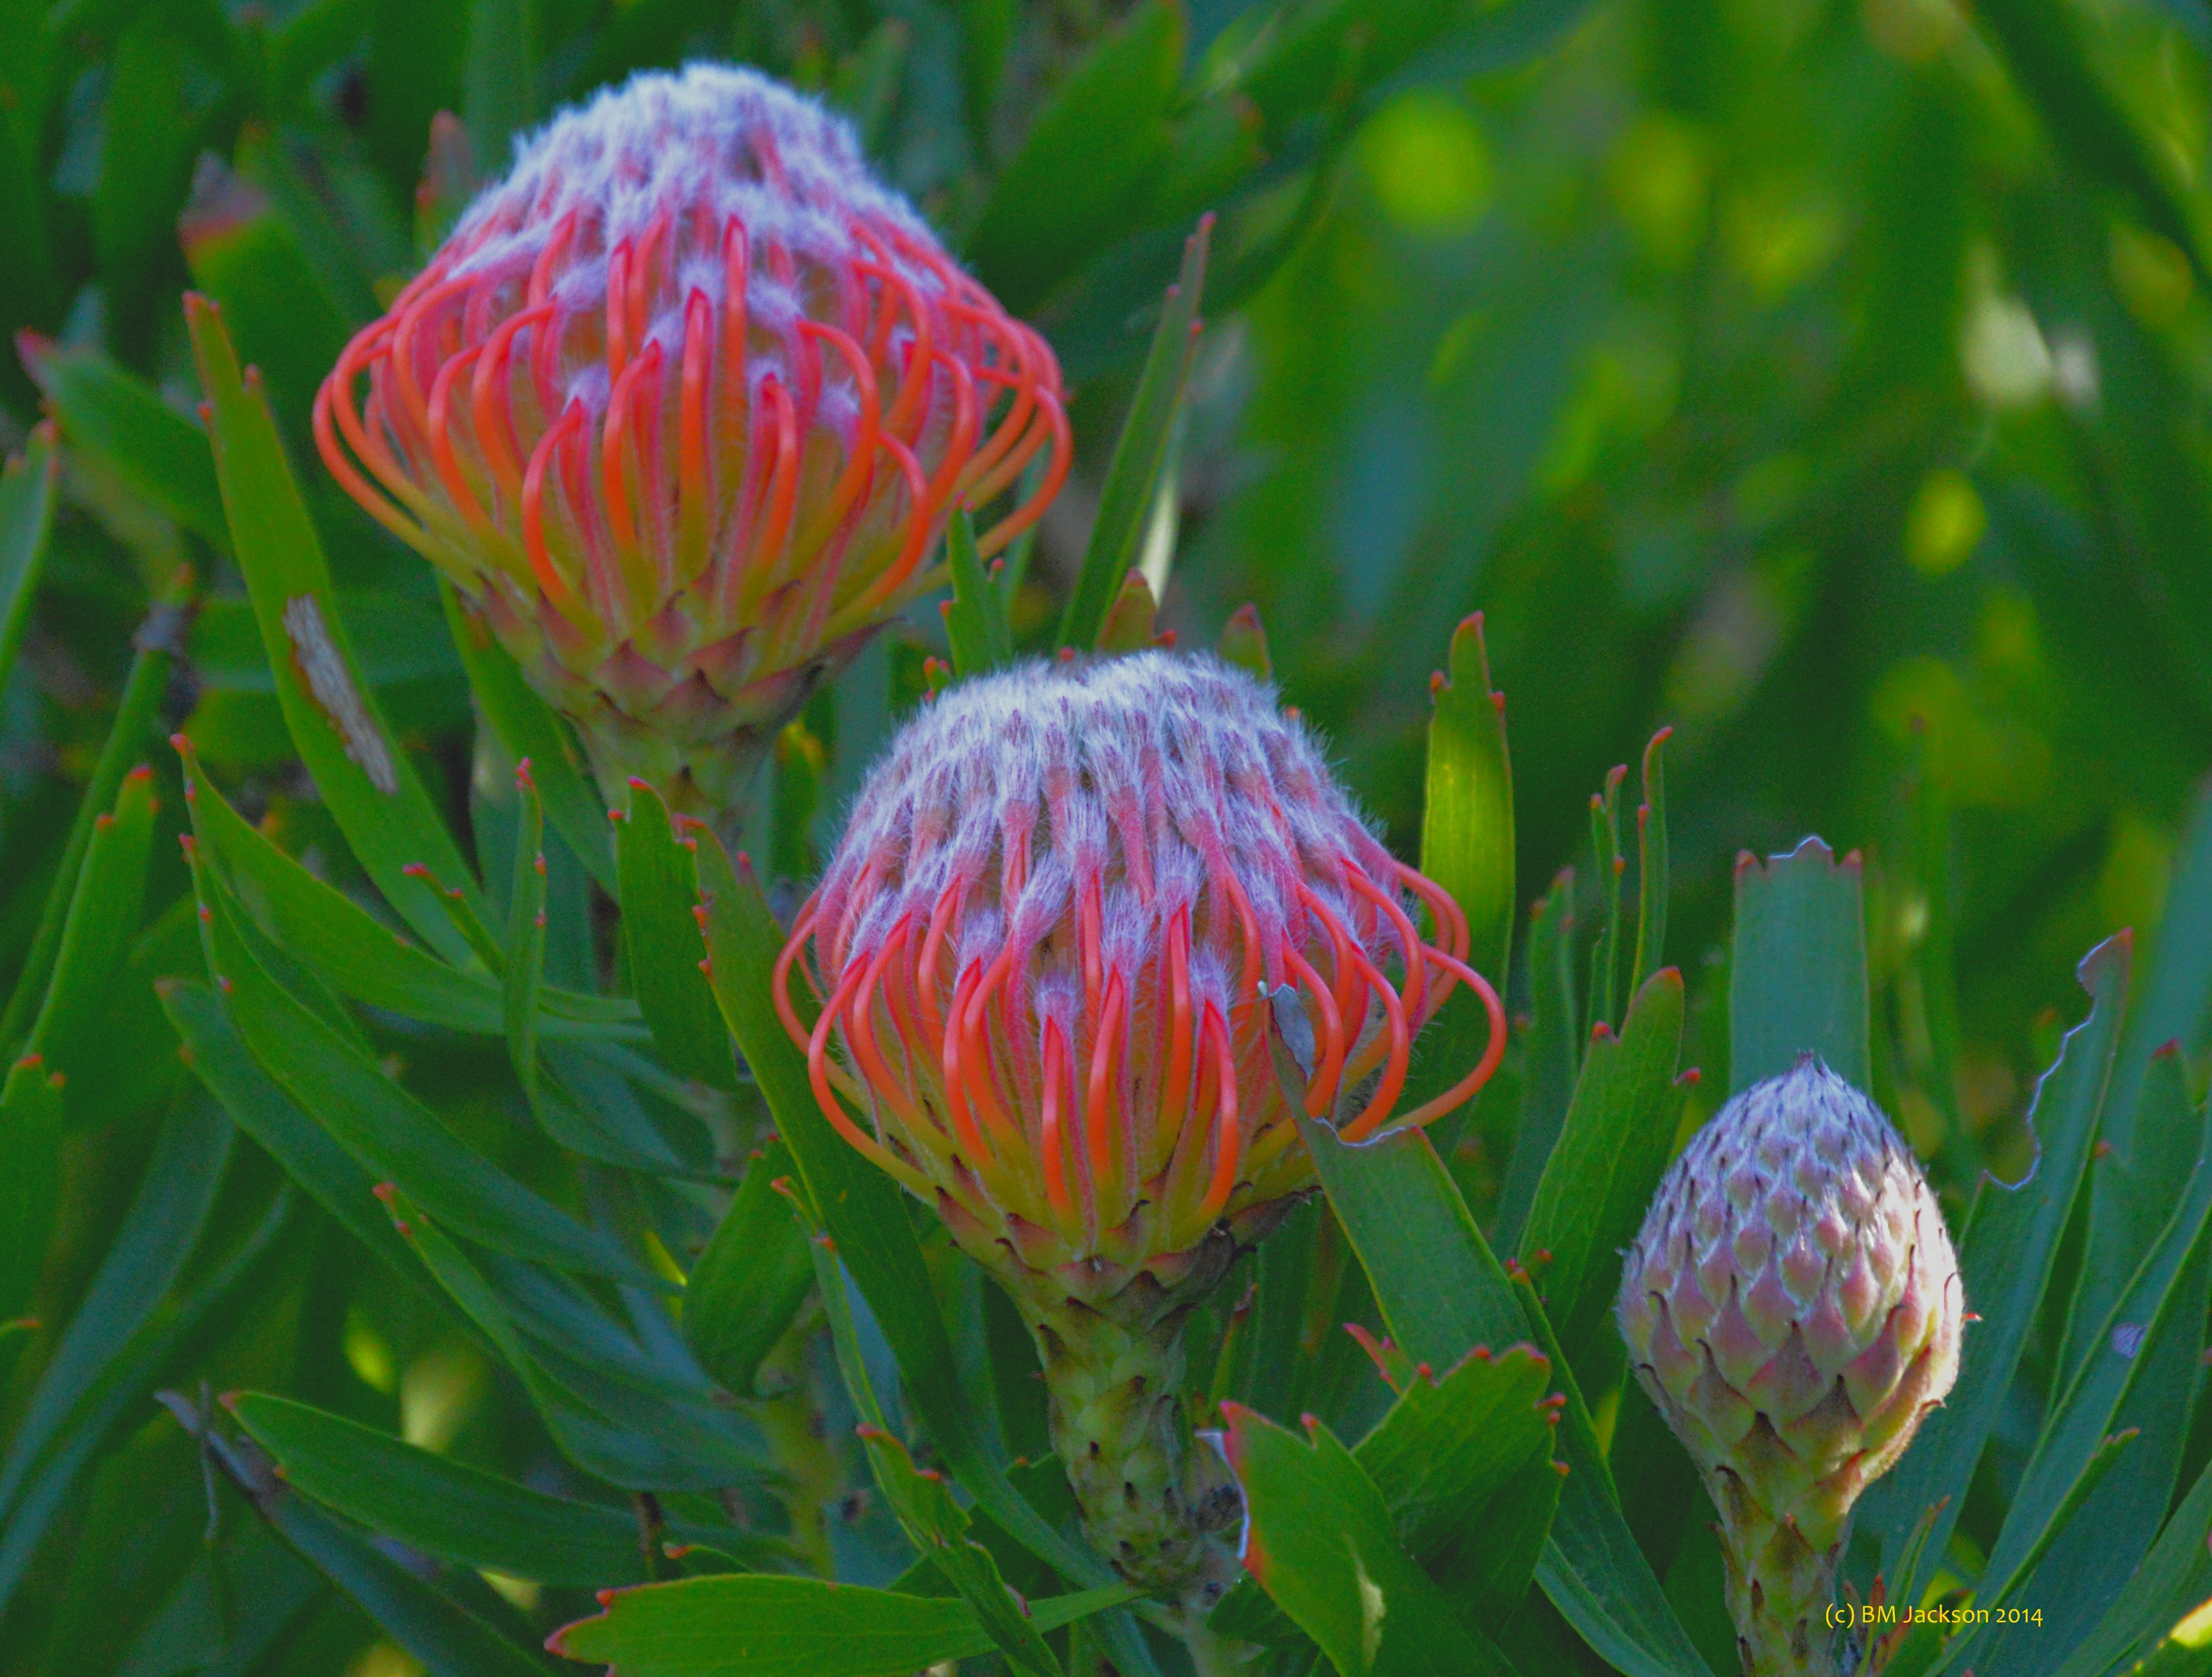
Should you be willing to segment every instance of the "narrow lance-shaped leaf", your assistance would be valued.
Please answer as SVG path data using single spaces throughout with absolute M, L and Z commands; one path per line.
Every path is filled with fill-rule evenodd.
M 64 850 L 54 887 L 49 890 L 0 1024 L 0 1045 L 18 1040 L 41 1000 L 63 934 L 72 890 L 62 882 L 74 881 L 99 816 L 109 808 L 130 769 L 141 759 L 166 691 L 186 617 L 185 607 L 193 584 L 188 572 L 176 578 L 135 639 L 137 651 L 117 707 L 116 717 L 83 793 Z
M 1669 885 L 1669 873 L 1662 749 L 1674 730 L 1665 726 L 1652 736 L 1644 750 L 1642 769 L 1644 799 L 1637 812 L 1639 858 L 1638 930 L 1630 991 L 1632 999 L 1640 991 L 1646 977 L 1663 963 Z
M 271 1456 L 288 1485 L 351 1519 L 427 1552 L 546 1583 L 596 1587 L 642 1582 L 647 1576 L 635 1517 L 625 1511 L 532 1490 L 382 1434 L 352 1420 L 276 1395 L 247 1392 L 225 1400 L 234 1416 Z
M 1674 969 L 1654 973 L 1632 1001 L 1620 1036 L 1601 1025 L 1588 1053 L 1564 1128 L 1547 1164 L 1519 1245 L 1520 1261 L 1537 1279 L 1571 1361 L 1587 1372 L 1601 1365 L 1595 1341 L 1613 1333 L 1610 1317 L 1620 1275 L 1620 1254 L 1633 1238 L 1669 1159 L 1686 1091 L 1675 1077 L 1683 1018 L 1683 987 Z
M 265 396 L 251 374 L 242 375 L 221 319 L 212 304 L 191 297 L 186 312 L 202 383 L 210 398 L 209 421 L 217 471 L 237 558 L 254 604 L 289 731 L 331 814 L 380 890 L 415 930 L 448 960 L 466 967 L 472 954 L 428 887 L 406 872 L 410 864 L 422 866 L 449 884 L 473 890 L 467 867 L 359 671 L 346 638 L 321 547 L 290 472 Z
M 51 981 L 30 1035 L 28 1051 L 43 1055 L 64 1074 L 73 1057 L 99 1051 L 94 1027 L 108 1008 L 112 987 L 138 926 L 143 907 L 155 813 L 158 811 L 150 769 L 142 765 L 125 776 L 113 810 L 97 817 L 64 923 Z
M 1211 215 L 1202 219 L 1186 246 L 1178 282 L 1169 290 L 1127 420 L 1114 450 L 1081 568 L 1059 628 L 1058 645 L 1085 649 L 1094 645 L 1109 605 L 1135 559 L 1183 393 L 1199 326 L 1198 313 L 1212 224 Z
M 359 1607 L 374 1624 L 435 1677 L 544 1677 L 551 1668 L 372 1543 L 329 1518 L 283 1482 L 258 1447 L 249 1441 L 225 1439 L 174 1394 L 164 1400 L 182 1425 L 201 1439 L 209 1455 L 264 1518 Z
M 1497 1211 L 1495 1230 L 1499 1244 L 1517 1249 L 1521 1231 L 1566 1117 L 1578 1074 L 1583 1042 L 1572 961 L 1574 875 L 1570 868 L 1560 872 L 1532 917 L 1527 954 L 1533 1003 L 1533 1022 L 1528 1035 L 1518 1123 Z
M 569 1625 L 550 1644 L 564 1657 L 606 1666 L 623 1677 L 881 1677 L 886 1673 L 939 1668 L 991 1651 L 994 1644 L 969 1604 L 957 1597 L 924 1597 L 815 1579 L 742 1574 L 697 1578 L 611 1593 L 597 1616 Z M 1085 1619 L 1127 1596 L 1125 1586 L 1110 1586 L 1031 1603 L 1030 1622 L 1045 1632 Z
M 663 1284 L 610 1243 L 475 1153 L 387 1076 L 381 1067 L 276 983 L 236 933 L 236 905 L 204 866 L 195 866 L 195 884 L 208 914 L 202 919 L 209 963 L 240 1035 L 275 1080 L 377 1179 L 396 1182 L 453 1227 L 495 1250 L 656 1287 Z
M 44 566 L 52 521 L 58 459 L 51 423 L 36 427 L 24 455 L 9 461 L 0 476 L 0 684 L 4 684 L 21 647 Z
M 207 541 L 227 546 L 229 538 L 207 434 L 148 385 L 94 348 L 58 344 L 26 331 L 16 340 L 23 362 L 57 416 L 73 452 L 98 462 L 167 517 Z
M 804 1232 L 788 1204 L 770 1185 L 793 1169 L 788 1147 L 779 1139 L 752 1158 L 736 1196 L 688 1278 L 682 1324 L 686 1339 L 707 1370 L 727 1389 L 741 1396 L 752 1396 L 761 1364 L 790 1326 L 815 1280 Z
M 1617 1016 L 1621 922 L 1621 882 L 1626 862 L 1621 853 L 1619 811 L 1620 788 L 1626 776 L 1626 765 L 1619 765 L 1607 773 L 1601 793 L 1592 794 L 1589 808 L 1597 888 L 1603 893 L 1603 918 L 1591 951 L 1591 979 L 1585 1001 L 1584 1033 L 1591 1033 L 1599 1023 L 1611 1024 Z
M 447 580 L 441 577 L 439 584 L 449 629 L 465 669 L 472 694 L 484 720 L 513 758 L 531 761 L 549 821 L 603 888 L 617 893 L 618 883 L 603 808 L 574 732 L 529 685 L 514 661 Z
M 738 1079 L 727 1031 L 698 959 L 696 840 L 678 838 L 661 796 L 643 780 L 632 780 L 629 811 L 615 823 L 624 944 L 633 987 L 663 1060 L 678 1073 L 724 1090 L 735 1090 Z
M 2089 1340 L 2144 1248 L 2145 1237 L 2133 1228 L 2145 1201 L 2170 1206 L 2189 1165 L 2185 1156 L 2169 1168 L 2156 1154 L 2166 1138 L 2139 1132 L 2138 1107 L 2152 1054 L 2171 1042 L 2194 1059 L 2212 1038 L 2212 787 L 2197 800 L 2179 847 L 2142 995 L 2125 1024 L 2100 1126 L 2100 1137 L 2129 1172 L 2136 1192 L 2124 1192 L 2123 1177 L 2107 1182 L 2102 1170 L 2092 1177 L 2087 1240 L 2059 1367 L 2069 1376 L 2093 1350 Z
M 543 848 L 543 815 L 527 759 L 516 770 L 520 818 L 516 844 L 502 964 L 503 1013 L 510 1058 L 533 1110 L 540 1105 L 537 1037 L 538 1000 L 543 981 L 546 919 L 546 863 Z
M 372 1197 L 373 1178 L 326 1130 L 307 1117 L 255 1060 L 231 1024 L 216 992 L 198 982 L 171 978 L 160 987 L 165 1012 L 180 1040 L 182 1057 L 234 1121 L 277 1161 L 289 1176 L 350 1233 L 385 1260 L 393 1273 L 413 1281 L 420 1271 Z
M 977 551 L 971 514 L 963 507 L 955 513 L 947 528 L 946 547 L 953 596 L 942 608 L 955 674 L 965 678 L 1010 664 L 1015 655 L 1004 597 L 984 573 Z
M 2081 963 L 2078 978 L 2093 1000 L 2089 1015 L 2066 1036 L 2058 1061 L 2039 1082 L 2030 1115 L 2038 1151 L 2028 1176 L 2009 1186 L 1984 1175 L 1959 1241 L 1960 1270 L 1967 1305 L 1981 1319 L 1967 1327 L 1959 1381 L 1944 1405 L 1926 1419 L 1912 1446 L 1889 1475 L 1869 1489 L 1860 1508 L 1861 1529 L 1876 1534 L 1897 1600 L 1917 1601 L 1930 1570 L 1940 1562 L 2043 1302 L 2060 1241 L 2089 1158 L 2125 1006 L 2130 943 L 2125 933 L 2099 946 Z M 1910 1577 L 1897 1573 L 1908 1543 L 1923 1518 L 1932 1521 Z
M 1803 1052 L 1817 1054 L 1831 1070 L 1863 1091 L 1870 1081 L 1869 995 L 1861 863 L 1855 852 L 1838 863 L 1825 842 L 1808 836 L 1791 853 L 1760 862 L 1746 853 L 1736 865 L 1735 938 L 1730 982 L 1731 1094 L 1789 1071 Z

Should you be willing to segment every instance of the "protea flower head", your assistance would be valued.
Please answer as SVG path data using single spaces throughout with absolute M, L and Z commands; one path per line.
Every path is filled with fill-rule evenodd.
M 577 722 L 605 785 L 639 774 L 696 812 L 721 811 L 761 745 L 872 629 L 939 580 L 927 557 L 955 507 L 988 507 L 1040 457 L 1048 464 L 1036 493 L 981 536 L 986 557 L 1039 516 L 1065 474 L 1069 448 L 1057 367 L 1048 346 L 957 268 L 905 201 L 872 179 L 850 129 L 810 100 L 748 70 L 697 64 L 678 75 L 642 73 L 522 142 L 510 173 L 477 198 L 428 264 L 346 349 L 315 402 L 315 434 L 329 469 L 371 513 L 441 568 L 544 693 Z
M 1193 1449 L 1181 1400 L 1182 1323 L 1245 1246 L 1262 1236 L 1314 1178 L 1270 1060 L 1267 994 L 1287 984 L 1303 996 L 1316 1048 L 1306 1105 L 1357 1139 L 1392 1121 L 1415 1036 L 1456 982 L 1474 986 L 1493 1014 L 1492 1050 L 1457 1088 L 1395 1121 L 1417 1125 L 1462 1102 L 1492 1070 L 1504 1040 L 1494 994 L 1468 966 L 1468 923 L 1447 893 L 1391 858 L 1356 816 L 1303 726 L 1248 675 L 1208 659 L 1149 653 L 1120 659 L 1031 665 L 950 689 L 908 725 L 865 784 L 821 887 L 799 911 L 777 976 L 786 1025 L 807 1049 L 818 1102 L 847 1139 L 941 1213 L 956 1241 L 1004 1282 L 1030 1326 L 1046 1368 L 1052 1433 L 1096 1544 L 1131 1580 L 1198 1610 L 1236 1578 L 1236 1559 L 1217 1537 L 1237 1519 L 1237 1494 L 1217 1455 Z M 803 1029 L 788 993 L 795 963 L 826 1002 L 812 1030 Z
M 1854 1503 L 1906 1449 L 1923 1416 L 1947 1395 L 1956 1376 L 1965 1309 L 1958 1265 L 1937 1200 L 1909 1151 L 1876 1106 L 1809 1054 L 1787 1073 L 1753 1086 L 1727 1103 L 1671 1166 L 1626 1258 L 1617 1316 L 1639 1381 L 1696 1461 L 1718 1512 L 1730 1607 L 1747 1677 L 1835 1671 L 1826 1612 Z

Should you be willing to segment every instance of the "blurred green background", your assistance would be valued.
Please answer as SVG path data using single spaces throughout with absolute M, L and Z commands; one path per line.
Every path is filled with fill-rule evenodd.
M 469 700 L 425 565 L 384 539 L 328 483 L 306 441 L 308 398 L 349 330 L 377 312 L 520 127 L 632 69 L 711 55 L 757 64 L 830 98 L 984 280 L 1050 331 L 1077 388 L 1078 471 L 1043 528 L 1015 617 L 1043 641 L 1074 572 L 1159 290 L 1199 210 L 1221 209 L 1203 342 L 1144 563 L 1183 643 L 1211 645 L 1236 607 L 1257 602 L 1286 698 L 1312 717 L 1401 855 L 1417 851 L 1428 684 L 1455 622 L 1480 609 L 1510 719 L 1523 908 L 1589 851 L 1588 794 L 1668 723 L 1675 959 L 1698 981 L 1724 940 L 1733 858 L 1816 832 L 1869 854 L 1881 1094 L 1952 1184 L 1985 1157 L 2019 1163 L 2032 1080 L 2077 1004 L 2072 963 L 2109 930 L 2156 924 L 2179 836 L 2212 754 L 2212 322 L 2203 258 L 2212 130 L 2212 9 L 2204 0 L 1318 0 L 1246 7 L 1230 0 L 0 0 L 0 325 L 31 334 L 0 363 L 0 441 L 18 453 L 40 415 L 39 379 L 133 373 L 185 414 L 198 402 L 178 301 L 188 284 L 220 298 L 245 355 L 264 368 L 386 707 L 465 822 L 471 769 Z M 21 963 L 149 609 L 189 566 L 207 590 L 165 706 L 254 814 L 337 875 L 350 866 L 292 758 L 217 517 L 107 469 L 91 445 L 66 450 L 54 544 L 0 708 L 0 974 Z M 318 1222 L 225 1334 L 226 1377 L 279 1387 L 358 1380 L 423 1440 L 451 1439 L 478 1410 L 488 1371 L 392 1365 L 399 1328 L 364 1329 L 340 1236 Z M 164 839 L 106 1087 L 71 1097 L 112 1122 L 72 1145 L 63 1234 L 85 1272 L 133 1182 L 173 1066 L 149 980 L 197 965 L 180 865 Z M 802 876 L 939 625 L 922 608 L 887 655 L 864 661 L 788 743 L 769 853 Z M 17 1603 L 0 1669 L 28 1668 L 58 1625 L 121 1649 L 137 1632 L 60 1590 Z M 1703 984 L 1690 1057 L 1724 1054 L 1718 983 Z M 461 1056 L 414 1070 L 465 1106 L 484 1072 Z M 362 1626 L 333 1607 L 328 1649 L 296 1669 L 342 1669 Z M 1475 1184 L 1495 1180 L 1480 1125 L 1462 1162 Z M 97 1482 L 128 1507 L 131 1455 Z M 134 1443 L 152 1475 L 174 1431 Z M 174 830 L 174 762 L 157 762 Z

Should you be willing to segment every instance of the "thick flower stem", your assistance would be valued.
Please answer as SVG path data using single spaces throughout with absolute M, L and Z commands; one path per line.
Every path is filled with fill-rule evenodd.
M 1071 1297 L 1043 1310 L 1022 1303 L 1046 1373 L 1048 1435 L 1066 1470 L 1090 1540 L 1122 1577 L 1201 1619 L 1240 1575 L 1231 1540 L 1242 1510 L 1239 1492 L 1219 1455 L 1194 1438 L 1182 1406 L 1184 1304 L 1158 1315 L 1123 1295 L 1099 1310 Z
M 1725 1569 L 1727 1603 L 1738 1631 L 1738 1645 L 1745 1677 L 1838 1677 L 1834 1634 L 1827 1620 L 1841 1542 L 1815 1552 L 1795 1528 L 1759 1507 L 1725 1477 L 1714 1489 L 1724 1515 L 1717 1528 Z

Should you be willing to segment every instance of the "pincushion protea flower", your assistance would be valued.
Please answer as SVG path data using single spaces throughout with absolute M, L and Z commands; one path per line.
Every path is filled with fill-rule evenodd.
M 1758 1085 L 1730 1101 L 1669 1168 L 1626 1261 L 1617 1316 L 1639 1380 L 1695 1461 L 1718 1511 L 1729 1602 L 1747 1677 L 1836 1671 L 1826 1614 L 1854 1502 L 1896 1461 L 1955 1379 L 1965 1309 L 1958 1267 L 1938 1201 L 1904 1143 L 1868 1097 L 1808 1054 L 1789 1073 Z
M 953 264 L 907 204 L 870 178 L 850 130 L 811 101 L 750 72 L 699 64 L 678 75 L 645 74 L 555 120 L 521 146 L 510 174 L 478 197 L 424 270 L 346 349 L 314 404 L 315 436 L 330 470 L 371 513 L 442 568 L 546 696 L 577 721 L 603 782 L 617 793 L 635 773 L 696 811 L 725 808 L 735 780 L 826 671 L 939 577 L 926 558 L 955 506 L 988 507 L 1041 457 L 1048 464 L 1036 493 L 981 537 L 987 557 L 1038 517 L 1065 476 L 1069 453 L 1058 369 L 1049 348 Z
M 908 726 L 866 784 L 821 886 L 800 910 L 777 972 L 778 1006 L 809 1061 L 822 1110 L 851 1143 L 941 1213 L 955 1239 L 1006 1285 L 1036 1339 L 1048 1384 L 1050 1430 L 1096 1545 L 1130 1579 L 1200 1613 L 1236 1578 L 1237 1491 L 1216 1454 L 1194 1449 L 1181 1396 L 1183 1322 L 1244 1248 L 1272 1228 L 1313 1176 L 1271 1066 L 1265 994 L 1286 984 L 1303 994 L 1317 1048 L 1307 1106 L 1357 1140 L 1391 1122 L 1415 1036 L 1456 982 L 1474 986 L 1492 1011 L 1491 1050 L 1456 1087 L 1395 1121 L 1418 1125 L 1463 1101 L 1493 1070 L 1504 1041 L 1496 996 L 1468 966 L 1468 926 L 1449 895 L 1389 856 L 1354 814 L 1304 730 L 1249 676 L 1212 660 L 1151 653 L 1121 659 L 1031 665 L 951 689 Z M 826 1002 L 812 1030 L 803 1029 L 788 993 L 797 965 Z

